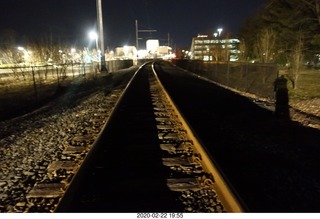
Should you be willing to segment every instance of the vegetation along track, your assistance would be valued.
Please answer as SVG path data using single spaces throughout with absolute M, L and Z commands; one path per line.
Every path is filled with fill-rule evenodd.
M 158 79 L 152 63 L 146 63 L 137 71 L 124 92 L 108 120 L 103 130 L 68 187 L 56 208 L 55 212 L 243 212 L 242 208 L 221 176 L 212 163 L 171 100 Z

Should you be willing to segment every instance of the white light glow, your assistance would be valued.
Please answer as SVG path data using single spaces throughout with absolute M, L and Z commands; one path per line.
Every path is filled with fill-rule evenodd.
M 154 53 L 159 46 L 159 40 L 147 40 L 146 44 L 147 48 L 147 51 L 151 53 Z
M 147 50 L 139 50 L 138 53 L 138 57 L 141 58 L 145 58 L 148 54 Z
M 96 40 L 98 37 L 97 33 L 93 31 L 91 31 L 90 33 L 89 31 L 89 36 L 91 40 Z

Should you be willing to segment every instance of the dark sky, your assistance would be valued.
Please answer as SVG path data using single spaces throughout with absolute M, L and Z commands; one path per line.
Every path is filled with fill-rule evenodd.
M 139 36 L 145 38 L 151 37 L 160 39 L 161 44 L 167 43 L 168 33 L 169 33 L 174 46 L 181 48 L 191 46 L 192 37 L 197 36 L 198 33 L 215 32 L 217 28 L 221 27 L 232 34 L 237 35 L 239 29 L 243 24 L 245 19 L 255 14 L 258 8 L 264 4 L 266 0 L 102 0 L 103 9 L 105 40 L 106 47 L 113 49 L 116 47 L 126 45 L 135 45 L 135 20 L 139 21 L 139 30 L 152 29 L 158 31 L 154 33 L 140 33 Z M 51 33 L 55 37 L 60 37 L 61 40 L 68 40 L 79 46 L 89 40 L 88 32 L 96 26 L 96 0 L 0 0 L 0 31 L 7 29 L 13 29 L 21 36 L 40 36 Z M 145 41 L 140 41 L 140 45 L 145 45 Z

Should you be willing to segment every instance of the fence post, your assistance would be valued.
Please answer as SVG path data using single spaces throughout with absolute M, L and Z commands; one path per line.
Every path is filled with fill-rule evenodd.
M 230 86 L 230 62 L 228 59 L 227 64 L 227 86 Z
M 56 68 L 56 72 L 57 78 L 58 88 L 60 86 L 59 75 L 59 71 L 57 66 Z
M 75 78 L 74 69 L 74 62 L 72 60 L 71 65 L 72 65 L 71 68 L 72 66 L 72 70 L 73 80 Z
M 37 103 L 38 100 L 38 96 L 36 84 L 35 74 L 34 70 L 34 66 L 32 66 L 32 70 L 33 82 L 35 97 Z
M 245 91 L 249 91 L 249 74 L 248 76 L 249 70 L 249 64 L 247 61 L 246 65 L 245 78 L 246 82 L 245 89 Z

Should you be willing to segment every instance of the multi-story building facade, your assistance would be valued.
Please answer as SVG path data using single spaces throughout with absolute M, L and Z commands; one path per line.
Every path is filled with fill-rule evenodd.
M 238 56 L 240 52 L 238 49 L 240 43 L 240 39 L 224 39 L 221 37 L 212 36 L 206 35 L 197 35 L 199 36 L 193 38 L 191 48 L 191 59 L 197 60 L 210 61 L 236 61 L 238 60 Z

